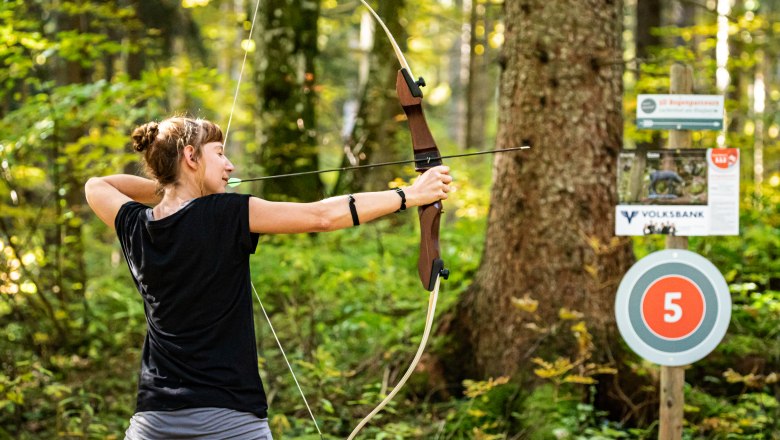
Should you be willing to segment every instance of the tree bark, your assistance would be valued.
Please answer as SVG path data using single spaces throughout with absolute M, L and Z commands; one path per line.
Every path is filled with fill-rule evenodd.
M 488 58 L 491 54 L 490 47 L 487 37 L 487 31 L 490 25 L 490 18 L 486 10 L 486 4 L 473 0 L 470 17 L 470 30 L 469 78 L 467 89 L 466 124 L 465 147 L 482 150 L 485 146 L 486 110 L 494 91 L 493 84 L 488 73 Z
M 494 167 L 494 180 L 485 249 L 481 266 L 473 284 L 459 301 L 451 321 L 444 326 L 458 343 L 448 355 L 457 356 L 458 362 L 445 362 L 450 378 L 481 377 L 518 374 L 528 370 L 531 357 L 571 353 L 577 347 L 565 346 L 555 337 L 543 339 L 524 327 L 521 312 L 513 306 L 512 299 L 528 296 L 539 301 L 537 314 L 547 326 L 557 321 L 560 307 L 581 311 L 594 338 L 594 361 L 605 361 L 618 350 L 613 300 L 620 278 L 634 260 L 630 241 L 614 237 L 614 207 L 617 201 L 616 180 L 618 154 L 622 144 L 622 58 L 621 39 L 622 1 L 589 0 L 509 0 L 505 1 L 506 33 L 502 56 L 497 149 L 531 144 L 531 150 L 514 155 L 496 155 Z
M 262 76 L 261 93 L 264 123 L 264 140 L 260 158 L 268 175 L 318 170 L 318 156 L 315 111 L 315 78 L 314 59 L 317 53 L 317 23 L 319 15 L 319 3 L 305 0 L 266 0 L 262 10 L 266 57 Z M 294 179 L 281 179 L 269 180 L 263 184 L 263 195 L 273 199 L 308 201 L 322 198 L 324 190 L 318 176 L 313 175 Z
M 635 38 L 636 50 L 636 55 L 643 63 L 650 57 L 652 48 L 660 46 L 661 40 L 659 36 L 655 35 L 653 31 L 661 26 L 662 10 L 662 5 L 660 0 L 638 0 L 636 8 L 636 34 Z

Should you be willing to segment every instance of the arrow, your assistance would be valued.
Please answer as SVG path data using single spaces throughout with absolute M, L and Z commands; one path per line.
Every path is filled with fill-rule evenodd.
M 361 165 L 320 170 L 300 172 L 243 179 L 233 177 L 227 180 L 230 187 L 235 187 L 245 182 L 275 179 L 315 174 L 371 168 L 410 163 L 424 164 L 423 161 L 412 159 L 404 160 Z M 509 148 L 484 151 L 441 156 L 437 159 L 455 158 L 473 156 L 485 154 L 501 153 L 529 149 L 532 147 L 528 146 L 522 146 Z M 427 158 L 428 163 L 435 158 Z

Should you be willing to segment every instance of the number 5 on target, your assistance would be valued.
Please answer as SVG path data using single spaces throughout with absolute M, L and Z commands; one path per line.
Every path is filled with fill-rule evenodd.
M 664 314 L 664 321 L 668 323 L 674 323 L 680 320 L 682 316 L 682 307 L 678 304 L 674 303 L 675 300 L 679 300 L 683 297 L 681 292 L 667 292 L 665 295 L 664 305 L 665 303 L 665 310 L 672 312 Z

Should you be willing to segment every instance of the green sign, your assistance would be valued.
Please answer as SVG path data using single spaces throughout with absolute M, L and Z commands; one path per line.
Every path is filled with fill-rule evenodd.
M 641 129 L 670 130 L 719 130 L 723 129 L 724 99 L 722 95 L 688 95 L 668 94 L 666 95 L 638 95 L 637 102 L 637 127 Z

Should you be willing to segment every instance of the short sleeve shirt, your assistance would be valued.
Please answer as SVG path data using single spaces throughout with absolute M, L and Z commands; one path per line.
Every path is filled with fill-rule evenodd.
M 135 202 L 128 202 L 120 208 L 115 221 L 116 231 L 131 274 L 143 301 L 147 324 L 147 332 L 143 348 L 136 411 L 166 411 L 186 408 L 219 407 L 253 413 L 262 418 L 267 417 L 267 401 L 259 375 L 252 307 L 249 256 L 256 250 L 258 235 L 249 231 L 249 195 L 215 194 L 195 199 L 172 215 L 153 221 L 149 207 Z

